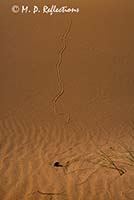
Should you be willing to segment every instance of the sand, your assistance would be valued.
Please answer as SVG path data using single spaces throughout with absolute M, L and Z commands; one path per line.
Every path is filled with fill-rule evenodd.
M 0 191 L 0 200 L 129 200 L 134 200 L 134 104 L 134 71 L 133 67 L 134 63 L 134 14 L 133 9 L 134 5 L 134 1 L 108 1 L 104 0 L 80 1 L 71 0 L 65 1 L 15 1 L 1 0 L 0 7 L 0 15 L 1 23 L 0 34 L 1 54 L 0 77 Z M 25 15 L 12 13 L 10 8 L 14 3 L 18 5 L 27 4 L 31 5 L 54 4 L 58 6 L 66 5 L 80 8 L 80 14 L 55 14 L 52 16 L 40 14 L 39 15 L 27 14 Z

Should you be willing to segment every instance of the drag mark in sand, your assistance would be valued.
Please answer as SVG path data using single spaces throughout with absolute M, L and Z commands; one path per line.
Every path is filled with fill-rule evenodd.
M 72 21 L 70 17 L 70 21 L 68 26 L 64 34 L 63 35 L 61 40 L 63 45 L 62 44 L 62 48 L 59 51 L 58 55 L 58 59 L 56 65 L 56 69 L 57 75 L 58 85 L 59 91 L 55 97 L 54 97 L 52 101 L 53 101 L 53 108 L 54 112 L 56 115 L 63 114 L 65 113 L 61 113 L 57 112 L 56 105 L 57 102 L 62 95 L 63 95 L 64 91 L 64 85 L 60 69 L 61 64 L 62 64 L 64 50 L 65 52 L 67 45 L 66 41 L 67 43 L 67 37 L 69 34 L 71 29 L 72 23 Z
M 65 196 L 66 195 L 65 192 L 59 192 L 55 193 L 51 192 L 42 192 L 38 190 L 38 191 L 32 193 L 32 195 L 36 193 L 37 193 L 41 195 L 49 196 L 51 200 L 52 198 L 53 200 L 53 196 Z
M 49 195 L 53 196 L 58 195 L 62 195 L 63 193 L 64 192 L 58 193 L 54 193 L 50 192 L 52 193 L 42 192 L 38 190 L 37 192 L 40 194 L 45 195 Z

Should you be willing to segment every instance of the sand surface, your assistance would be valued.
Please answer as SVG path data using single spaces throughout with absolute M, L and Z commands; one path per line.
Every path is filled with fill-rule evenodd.
M 134 200 L 134 11 L 134 2 L 129 0 L 108 0 L 62 1 L 27 1 L 1 0 L 0 5 L 0 42 L 1 46 L 0 83 L 0 200 Z M 51 16 L 47 15 L 31 15 L 13 14 L 10 8 L 14 3 L 20 5 L 26 3 L 30 5 L 55 4 L 58 6 L 66 5 L 80 8 L 80 14 L 59 14 Z

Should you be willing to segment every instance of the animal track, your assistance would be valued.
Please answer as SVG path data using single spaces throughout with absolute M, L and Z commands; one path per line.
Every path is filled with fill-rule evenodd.
M 64 91 L 64 85 L 60 69 L 61 63 L 62 65 L 63 57 L 63 53 L 65 52 L 67 45 L 66 41 L 71 29 L 72 23 L 72 21 L 71 18 L 68 26 L 64 34 L 63 35 L 62 39 L 61 39 L 63 44 L 62 48 L 59 50 L 57 63 L 56 64 L 56 70 L 57 74 L 58 86 L 59 91 L 55 97 L 54 97 L 52 101 L 53 101 L 53 108 L 54 112 L 56 115 L 63 114 L 65 113 L 62 113 L 58 112 L 56 106 L 57 102 L 62 95 L 63 95 Z

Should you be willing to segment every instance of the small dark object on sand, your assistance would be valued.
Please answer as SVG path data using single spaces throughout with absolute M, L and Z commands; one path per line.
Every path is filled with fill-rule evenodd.
M 55 162 L 54 165 L 54 167 L 62 167 L 64 166 L 59 163 L 59 162 Z

